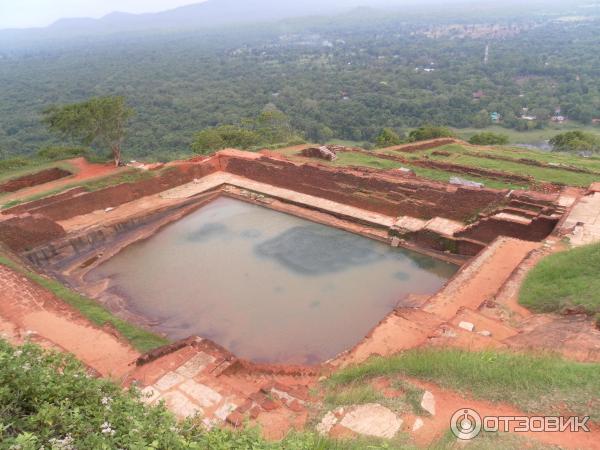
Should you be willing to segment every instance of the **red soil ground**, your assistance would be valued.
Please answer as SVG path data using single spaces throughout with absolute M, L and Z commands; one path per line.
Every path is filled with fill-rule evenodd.
M 138 352 L 118 337 L 117 333 L 110 329 L 103 329 L 93 325 L 84 317 L 50 292 L 33 283 L 25 277 L 5 266 L 0 265 L 0 324 L 4 324 L 0 329 L 6 330 L 9 339 L 17 343 L 28 337 L 46 346 L 51 346 L 72 353 L 87 366 L 104 377 L 120 378 L 130 370 L 130 366 L 139 356 Z
M 109 175 L 119 170 L 124 170 L 115 167 L 113 163 L 99 164 L 89 163 L 85 158 L 80 157 L 65 161 L 74 167 L 74 175 L 46 183 L 19 190 L 6 196 L 2 199 L 5 203 L 11 201 L 25 199 L 31 196 L 54 190 L 74 183 Z

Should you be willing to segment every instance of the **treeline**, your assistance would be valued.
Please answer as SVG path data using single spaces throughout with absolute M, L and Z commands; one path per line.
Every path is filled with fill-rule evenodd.
M 64 142 L 49 132 L 40 121 L 42 111 L 50 105 L 74 103 L 98 96 L 122 95 L 136 111 L 123 149 L 126 157 L 166 159 L 186 155 L 200 130 L 213 129 L 203 137 L 216 144 L 233 129 L 222 128 L 217 137 L 213 128 L 226 126 L 244 129 L 249 144 L 256 142 L 256 135 L 266 132 L 244 122 L 248 118 L 257 119 L 267 106 L 287 116 L 293 137 L 322 143 L 333 138 L 375 143 L 385 129 L 403 138 L 409 130 L 427 124 L 461 127 L 484 127 L 492 123 L 491 113 L 498 113 L 504 127 L 518 129 L 543 128 L 560 106 L 560 114 L 585 124 L 600 116 L 600 38 L 597 21 L 560 23 L 546 19 L 512 18 L 515 28 L 535 20 L 535 27 L 524 27 L 522 32 L 501 38 L 432 39 L 420 33 L 431 26 L 426 19 L 387 18 L 380 20 L 349 17 L 341 23 L 296 21 L 293 26 L 242 30 L 227 36 L 206 36 L 198 32 L 171 34 L 112 42 L 86 42 L 63 49 L 58 47 L 3 57 L 0 78 L 0 158 L 34 153 L 41 147 Z M 489 63 L 483 64 L 485 44 L 490 43 Z M 524 109 L 538 121 L 521 120 Z M 498 19 L 481 18 L 493 24 Z M 273 140 L 261 135 L 260 142 Z

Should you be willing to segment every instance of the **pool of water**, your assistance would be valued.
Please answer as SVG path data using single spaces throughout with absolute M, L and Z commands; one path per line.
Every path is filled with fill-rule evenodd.
M 357 344 L 373 327 L 410 294 L 429 294 L 437 291 L 456 270 L 456 266 L 339 230 L 229 198 L 221 197 L 190 215 L 168 226 L 149 239 L 130 246 L 87 275 L 93 281 L 110 277 L 112 290 L 127 299 L 129 309 L 152 320 L 156 330 L 176 339 L 197 335 L 211 339 L 239 356 L 258 362 L 311 364 L 324 361 Z

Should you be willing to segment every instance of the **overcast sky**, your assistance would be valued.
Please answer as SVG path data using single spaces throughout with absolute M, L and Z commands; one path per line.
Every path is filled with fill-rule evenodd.
M 46 26 L 60 18 L 71 17 L 91 17 L 98 18 L 111 12 L 118 11 L 136 13 L 161 11 L 193 3 L 199 3 L 203 0 L 0 0 L 0 28 L 21 28 Z

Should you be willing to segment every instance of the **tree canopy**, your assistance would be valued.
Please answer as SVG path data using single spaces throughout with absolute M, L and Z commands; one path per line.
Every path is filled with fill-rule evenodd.
M 197 153 L 204 154 L 211 153 L 215 151 L 227 148 L 248 149 L 259 144 L 261 139 L 258 133 L 233 125 L 222 125 L 222 126 L 205 129 L 197 133 L 192 144 L 192 149 Z
M 282 112 L 272 105 L 267 105 L 263 111 L 255 118 L 242 119 L 238 125 L 224 125 L 207 128 L 195 134 L 191 147 L 196 153 L 207 154 L 226 148 L 249 149 L 259 146 L 265 146 L 290 143 L 301 140 L 300 135 L 292 128 L 289 118 Z
M 126 124 L 129 118 L 133 116 L 134 110 L 126 105 L 125 98 L 118 96 L 109 96 L 107 97 L 96 97 L 86 101 L 62 106 L 52 106 L 44 111 L 44 121 L 50 130 L 77 141 L 86 146 L 98 145 L 99 147 L 111 150 L 116 166 L 121 163 L 121 148 L 125 133 Z
M 593 134 L 577 130 L 559 134 L 550 140 L 550 144 L 552 145 L 554 151 L 575 152 L 600 152 L 600 138 Z
M 381 148 L 388 147 L 401 144 L 403 140 L 398 133 L 396 133 L 393 129 L 389 128 L 384 128 L 381 132 L 377 137 L 376 141 L 376 145 Z

